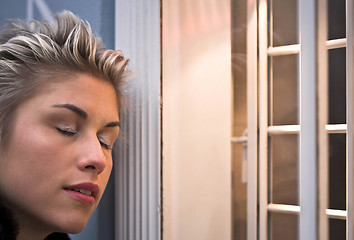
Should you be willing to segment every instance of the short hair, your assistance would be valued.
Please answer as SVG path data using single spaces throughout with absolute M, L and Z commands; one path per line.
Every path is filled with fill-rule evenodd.
M 73 73 L 84 73 L 92 75 L 100 79 L 110 82 L 114 87 L 116 91 L 119 110 L 121 109 L 124 97 L 124 87 L 130 73 L 127 69 L 128 59 L 124 58 L 122 51 L 107 50 L 104 46 L 100 38 L 93 34 L 92 30 L 88 22 L 85 22 L 68 10 L 54 15 L 57 23 L 53 23 L 45 20 L 38 21 L 34 20 L 29 23 L 18 19 L 12 20 L 5 24 L 0 34 L 0 141 L 5 138 L 6 133 L 9 129 L 16 110 L 19 105 L 27 99 L 35 95 L 38 91 L 49 83 L 55 81 L 58 77 Z

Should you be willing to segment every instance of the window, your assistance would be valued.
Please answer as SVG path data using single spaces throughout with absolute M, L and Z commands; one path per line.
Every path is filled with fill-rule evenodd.
M 352 2 L 343 0 L 313 1 L 291 0 L 270 0 L 250 1 L 232 0 L 232 27 L 233 39 L 232 44 L 234 91 L 233 168 L 233 239 L 332 239 L 352 239 L 353 233 L 352 221 L 350 212 L 354 203 L 352 196 L 353 170 L 353 144 L 351 129 L 346 126 L 351 126 L 353 110 L 352 55 L 352 46 L 348 44 L 352 36 L 351 24 L 353 16 Z

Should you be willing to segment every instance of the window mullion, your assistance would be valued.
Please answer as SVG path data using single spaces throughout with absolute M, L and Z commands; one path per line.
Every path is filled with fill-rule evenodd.
M 316 138 L 316 118 L 316 68 L 317 53 L 316 34 L 316 0 L 299 0 L 298 7 L 299 31 L 300 48 L 299 63 L 299 100 L 300 112 L 299 117 L 300 121 L 299 154 L 299 178 L 300 194 L 299 199 L 301 210 L 299 220 L 299 239 L 304 240 L 310 240 L 317 239 L 317 160 L 316 153 L 317 149 Z
M 268 130 L 267 132 L 268 124 L 268 56 L 267 52 L 268 44 L 267 13 L 267 0 L 260 0 L 259 5 L 259 210 L 259 240 L 267 240 L 268 236 Z
M 346 56 L 346 70 L 347 74 L 346 79 L 347 90 L 346 97 L 346 103 L 347 127 L 347 192 L 347 207 L 347 240 L 351 240 L 354 239 L 354 147 L 354 134 L 353 130 L 354 116 L 354 71 L 353 67 L 354 63 L 354 47 L 353 43 L 354 35 L 354 4 L 353 0 L 346 0 L 346 37 L 347 41 Z
M 318 189 L 319 210 L 318 217 L 318 235 L 320 240 L 329 240 L 329 224 L 327 212 L 329 199 L 328 200 L 329 192 L 329 155 L 328 151 L 329 147 L 328 130 L 327 131 L 328 121 L 328 66 L 328 46 L 335 47 L 344 43 L 340 38 L 339 40 L 327 41 L 328 37 L 328 5 L 327 0 L 318 0 L 318 11 L 317 9 L 318 17 L 318 32 L 318 63 L 318 122 L 318 182 L 319 180 Z
M 257 1 L 248 0 L 247 19 L 247 92 L 247 132 L 248 136 L 247 143 L 247 157 L 248 161 L 247 178 L 247 240 L 257 240 L 257 171 L 257 153 L 258 155 L 257 146 L 257 80 Z

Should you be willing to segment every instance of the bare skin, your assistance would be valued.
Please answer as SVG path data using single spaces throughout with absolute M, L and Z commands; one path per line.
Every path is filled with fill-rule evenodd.
M 34 240 L 43 239 L 52 232 L 78 233 L 83 230 L 101 198 L 109 178 L 112 167 L 111 149 L 119 131 L 118 109 L 115 90 L 110 84 L 94 77 L 82 74 L 74 75 L 72 79 L 58 83 L 54 83 L 45 91 L 23 103 L 17 110 L 17 114 L 5 145 L 1 147 L 0 164 L 0 197 L 14 212 L 20 226 L 19 240 Z

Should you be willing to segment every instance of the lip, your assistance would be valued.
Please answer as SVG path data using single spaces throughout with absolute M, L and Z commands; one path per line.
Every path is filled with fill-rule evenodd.
M 99 192 L 99 186 L 96 184 L 89 182 L 83 182 L 85 183 L 73 184 L 75 185 L 66 186 L 63 188 L 65 192 L 66 192 L 72 197 L 77 200 L 85 203 L 92 204 L 95 202 L 95 198 L 96 198 Z M 79 189 L 89 191 L 91 192 L 91 195 L 87 195 L 80 192 L 75 191 L 72 189 Z

